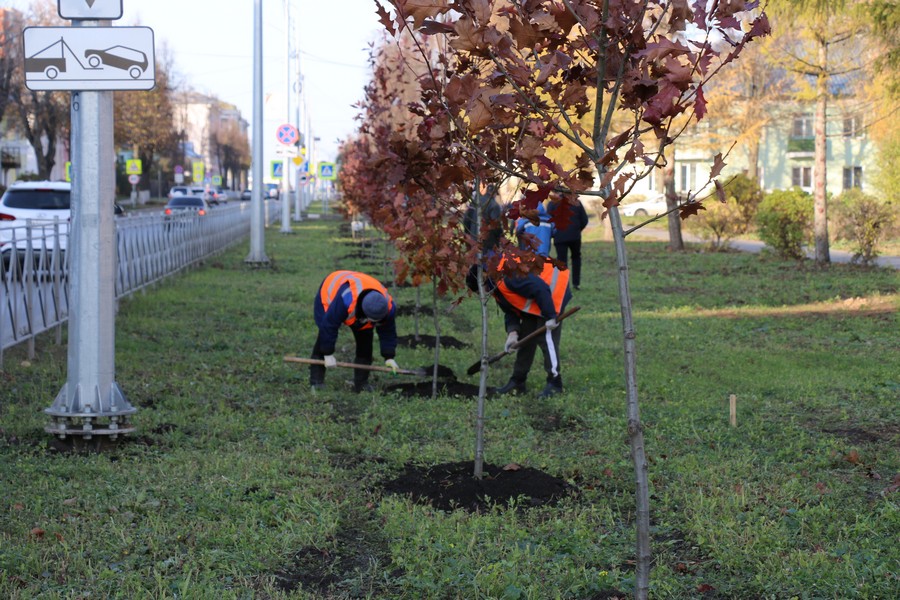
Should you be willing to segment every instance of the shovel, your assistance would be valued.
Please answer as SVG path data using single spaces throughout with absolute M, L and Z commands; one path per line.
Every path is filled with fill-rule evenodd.
M 542 326 L 510 346 L 510 351 L 504 351 L 488 358 L 486 363 L 489 365 L 494 363 L 501 359 L 530 340 L 542 334 L 546 331 L 546 326 Z M 576 306 L 565 311 L 557 317 L 557 323 L 559 323 L 579 310 L 581 306 Z M 480 360 L 471 365 L 467 370 L 467 375 L 473 375 L 481 370 L 482 361 Z
M 339 362 L 336 362 L 336 366 L 341 367 L 389 373 L 395 373 L 392 369 L 388 367 Z M 305 358 L 294 356 L 284 356 L 284 362 L 290 362 L 320 365 L 326 365 L 324 360 Z M 411 370 L 403 369 L 397 369 L 396 374 L 413 375 L 423 377 L 431 374 L 422 369 Z

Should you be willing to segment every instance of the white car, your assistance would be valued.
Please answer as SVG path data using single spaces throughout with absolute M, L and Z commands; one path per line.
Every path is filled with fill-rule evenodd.
M 38 250 L 46 246 L 49 250 L 54 247 L 56 232 L 59 232 L 59 248 L 65 250 L 71 214 L 70 206 L 71 184 L 67 182 L 30 181 L 13 183 L 0 198 L 0 250 L 5 256 L 12 251 L 14 245 L 20 254 L 25 251 L 29 231 L 25 225 L 31 225 L 32 248 Z
M 665 213 L 668 209 L 664 195 L 660 195 L 652 199 L 619 205 L 619 210 L 622 216 L 628 217 L 637 216 L 654 216 Z

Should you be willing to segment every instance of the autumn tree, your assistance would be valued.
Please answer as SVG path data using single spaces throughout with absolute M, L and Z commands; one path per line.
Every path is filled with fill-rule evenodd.
M 20 40 L 21 24 L 17 19 L 18 13 L 8 9 L 0 9 L 0 122 L 2 122 L 9 102 L 12 96 L 13 75 L 22 59 L 20 55 L 21 39 Z
M 530 210 L 552 192 L 590 193 L 597 173 L 600 196 L 611 222 L 615 243 L 623 334 L 628 430 L 637 483 L 636 496 L 637 557 L 635 596 L 647 598 L 650 566 L 648 470 L 638 406 L 635 335 L 624 240 L 627 234 L 616 206 L 638 180 L 663 163 L 663 152 L 682 132 L 672 124 L 684 114 L 700 120 L 706 115 L 705 87 L 721 66 L 735 59 L 748 41 L 769 31 L 767 21 L 754 4 L 741 1 L 715 2 L 603 0 L 527 0 L 520 2 L 480 0 L 392 0 L 392 12 L 379 5 L 380 20 L 390 32 L 414 30 L 446 38 L 454 57 L 442 56 L 429 81 L 416 112 L 420 120 L 418 144 L 457 150 L 442 162 L 431 160 L 421 168 L 410 166 L 404 176 L 406 183 L 426 170 L 429 181 L 442 181 L 444 189 L 489 170 L 516 176 L 533 186 L 522 202 Z M 548 149 L 558 144 L 557 133 L 580 148 L 574 167 L 563 166 L 548 157 Z M 676 208 L 684 218 L 702 208 L 702 203 L 694 201 Z M 587 130 L 577 120 L 592 111 L 593 127 Z M 718 155 L 710 177 L 717 176 L 725 163 Z M 614 117 L 622 110 L 629 118 L 614 126 Z
M 10 103 L 15 109 L 18 128 L 29 142 L 37 158 L 38 176 L 43 179 L 49 179 L 56 161 L 57 143 L 67 143 L 70 129 L 70 94 L 65 92 L 30 91 L 25 85 L 25 75 L 23 65 L 17 62 L 10 87 Z M 55 4 L 48 2 L 40 2 L 33 5 L 30 13 L 25 16 L 27 26 L 60 26 L 65 24 L 57 15 Z
M 156 60 L 156 85 L 151 91 L 114 91 L 114 140 L 118 147 L 134 148 L 136 152 L 135 157 L 142 161 L 142 181 L 146 182 L 153 167 L 161 168 L 160 161 L 174 155 L 177 141 L 177 137 L 174 125 L 173 93 L 169 80 L 171 69 L 171 60 Z

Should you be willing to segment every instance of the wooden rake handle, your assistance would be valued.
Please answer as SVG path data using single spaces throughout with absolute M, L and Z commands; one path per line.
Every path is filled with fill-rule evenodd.
M 395 372 L 388 367 L 341 362 L 337 362 L 335 366 L 339 367 L 350 368 L 389 373 Z M 289 355 L 283 357 L 284 362 L 288 362 L 320 365 L 325 366 L 325 360 L 298 357 Z M 397 374 L 422 376 L 424 372 L 412 370 L 398 369 Z
M 518 341 L 511 346 L 511 350 L 515 350 L 536 337 L 543 334 L 546 330 L 546 326 L 544 325 Z M 558 324 L 581 309 L 580 305 L 565 311 L 556 318 Z M 504 351 L 488 358 L 486 362 L 490 365 L 498 361 L 511 352 L 504 350 Z M 481 370 L 481 359 L 471 365 L 467 370 L 467 375 L 473 375 Z

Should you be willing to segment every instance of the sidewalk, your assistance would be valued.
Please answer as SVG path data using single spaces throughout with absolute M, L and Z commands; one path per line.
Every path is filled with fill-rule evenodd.
M 668 230 L 646 227 L 633 233 L 628 239 L 651 238 L 649 239 L 668 241 Z M 763 242 L 751 240 L 734 240 L 728 243 L 732 249 L 752 253 L 760 253 L 765 246 Z M 880 256 L 874 261 L 877 266 L 896 269 L 900 269 L 900 256 Z M 838 263 L 850 263 L 853 255 L 849 252 L 831 249 L 830 254 L 831 262 Z M 701 238 L 683 231 L 682 233 L 684 241 L 690 243 L 704 243 Z M 807 258 L 814 258 L 814 251 L 808 249 Z

